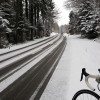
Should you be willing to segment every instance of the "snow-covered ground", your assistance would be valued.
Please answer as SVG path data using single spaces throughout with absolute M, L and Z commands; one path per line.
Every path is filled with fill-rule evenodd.
M 85 67 L 89 73 L 94 74 L 98 74 L 98 68 L 100 68 L 100 42 L 94 40 L 82 39 L 81 40 L 80 35 L 72 35 L 68 36 L 67 34 L 63 34 L 67 36 L 67 45 L 65 50 L 57 66 L 57 67 L 50 80 L 40 99 L 41 100 L 71 100 L 75 92 L 81 89 L 88 89 L 88 88 L 85 83 L 84 80 L 81 82 L 80 81 L 81 73 L 81 69 Z M 94 86 L 96 88 L 96 92 L 99 93 L 96 87 L 97 84 L 96 84 L 94 80 L 90 80 L 93 87 Z M 17 44 L 17 47 L 15 46 L 14 48 L 17 48 L 19 46 Z M 54 33 L 52 33 L 51 36 L 56 34 Z M 22 46 L 20 45 L 19 45 L 20 48 Z M 0 51 L 0 52 L 4 50 L 3 49 Z M 36 40 L 37 41 L 40 39 Z M 23 45 L 25 45 L 24 43 Z
M 11 46 L 9 50 L 9 48 L 0 49 L 0 54 L 14 50 L 24 47 L 29 45 L 34 44 L 41 41 L 46 39 L 50 37 L 44 37 L 40 39 L 36 39 L 33 41 L 27 41 L 23 43 L 20 43 L 16 45 Z M 51 37 L 58 34 L 59 33 L 56 33 L 52 32 L 50 36 Z
M 56 69 L 47 86 L 42 95 L 40 100 L 71 100 L 73 95 L 75 94 L 75 92 L 81 89 L 88 89 L 88 88 L 85 83 L 84 80 L 81 82 L 80 83 L 81 71 L 82 68 L 86 68 L 88 72 L 95 75 L 99 74 L 98 71 L 98 70 L 100 67 L 100 43 L 97 41 L 85 39 L 81 39 L 80 36 L 81 35 L 74 35 L 70 36 L 66 35 L 67 37 L 67 45 L 65 50 Z M 98 89 L 96 87 L 97 87 L 97 83 L 92 79 L 92 80 L 90 79 L 91 82 L 92 83 L 90 84 L 96 88 L 96 92 L 99 93 Z

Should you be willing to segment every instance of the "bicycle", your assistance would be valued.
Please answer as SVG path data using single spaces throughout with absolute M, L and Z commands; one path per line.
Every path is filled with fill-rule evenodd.
M 91 86 L 88 81 L 89 78 L 93 78 L 96 79 L 97 84 L 98 83 L 97 87 L 100 92 L 99 85 L 100 84 L 100 75 L 92 75 L 86 72 L 86 69 L 84 68 L 82 69 L 82 73 L 81 73 L 81 80 L 80 81 L 82 81 L 83 80 L 83 74 L 85 76 L 85 82 L 87 86 L 91 89 L 91 90 L 88 90 L 88 89 L 83 89 L 78 91 L 78 92 L 75 93 L 75 95 L 73 96 L 72 100 L 100 100 L 100 96 L 97 94 L 98 93 L 92 92 L 96 90 Z M 100 69 L 97 70 L 100 72 Z M 92 91 L 91 91 L 92 90 Z

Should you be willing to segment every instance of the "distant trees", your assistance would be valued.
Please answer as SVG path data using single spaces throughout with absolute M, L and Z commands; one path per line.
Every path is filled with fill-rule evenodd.
M 9 25 L 7 26 L 13 31 L 11 32 L 10 32 L 5 36 L 8 41 L 12 43 L 16 43 L 23 42 L 26 40 L 34 40 L 34 38 L 39 38 L 44 36 L 45 34 L 46 29 L 50 30 L 51 33 L 52 29 L 52 26 L 54 22 L 55 18 L 57 18 L 57 11 L 55 9 L 55 5 L 53 1 L 51 0 L 0 0 L 0 16 L 4 19 L 8 20 L 9 21 Z M 2 38 L 1 34 L 0 37 L 1 38 Z
M 62 33 L 68 33 L 68 29 L 69 25 L 65 24 L 66 25 L 61 25 L 59 28 L 59 32 Z
M 72 34 L 79 34 L 83 35 L 88 38 L 95 38 L 99 36 L 100 34 L 100 1 L 96 0 L 87 0 L 89 1 L 83 0 L 72 0 L 74 1 L 70 0 L 70 1 L 68 0 L 68 4 L 66 0 L 66 5 L 64 5 L 68 8 L 73 8 L 73 11 L 71 11 L 69 16 L 70 18 L 69 28 L 69 32 Z
M 52 27 L 53 32 L 59 33 L 59 26 L 57 22 L 54 22 L 53 25 L 53 29 Z

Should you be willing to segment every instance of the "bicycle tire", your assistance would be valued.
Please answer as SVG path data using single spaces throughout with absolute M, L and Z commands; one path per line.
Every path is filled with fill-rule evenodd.
M 94 92 L 89 90 L 84 89 L 82 90 L 78 90 L 80 91 L 76 92 L 72 99 L 73 100 L 87 100 L 85 99 L 90 100 L 100 100 L 100 96 Z M 87 96 L 87 97 L 83 97 L 83 95 Z M 90 98 L 93 97 L 95 99 L 92 99 Z M 91 97 L 88 97 L 90 94 Z M 81 97 L 80 98 L 80 96 L 81 96 Z

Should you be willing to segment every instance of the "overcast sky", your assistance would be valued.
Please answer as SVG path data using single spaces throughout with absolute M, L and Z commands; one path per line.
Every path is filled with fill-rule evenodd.
M 57 7 L 58 8 L 59 8 L 61 13 L 60 14 L 60 19 L 58 20 L 58 24 L 61 25 L 68 24 L 69 22 L 69 13 L 70 11 L 65 9 L 64 6 L 64 1 L 67 1 L 65 0 L 53 0 L 55 3 Z

